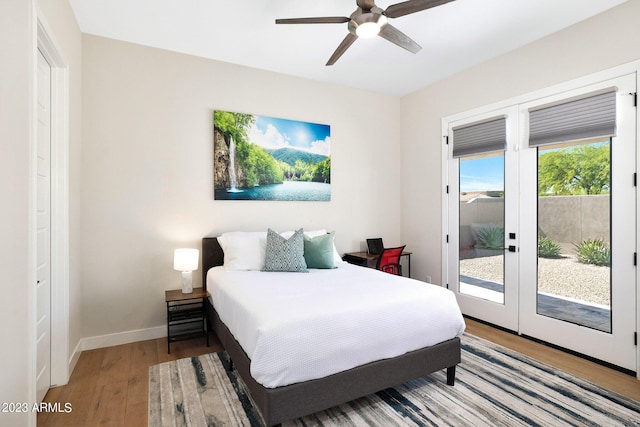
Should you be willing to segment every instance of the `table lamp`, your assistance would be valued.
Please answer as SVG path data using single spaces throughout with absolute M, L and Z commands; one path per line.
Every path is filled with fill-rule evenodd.
M 175 249 L 174 256 L 174 270 L 182 271 L 182 293 L 190 293 L 193 291 L 192 278 L 192 271 L 198 269 L 199 253 L 198 249 L 185 248 Z

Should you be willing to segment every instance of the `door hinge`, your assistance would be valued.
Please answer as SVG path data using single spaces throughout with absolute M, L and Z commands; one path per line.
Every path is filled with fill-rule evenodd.
M 634 332 L 634 345 L 637 346 L 638 342 L 638 333 L 636 332 Z
M 449 137 L 448 135 L 444 137 L 445 139 L 445 144 L 448 145 L 449 145 Z
M 634 173 L 633 176 L 633 186 L 636 187 L 637 187 L 637 173 Z
M 637 107 L 637 101 L 638 95 L 637 97 L 637 92 L 633 92 L 635 93 L 628 93 L 633 96 L 634 106 L 635 107 Z
M 636 266 L 637 266 L 637 252 L 634 252 L 633 259 L 633 265 Z
M 449 185 L 447 185 L 446 188 L 446 194 L 449 194 Z
M 449 243 L 449 236 L 447 233 L 446 238 L 446 243 Z

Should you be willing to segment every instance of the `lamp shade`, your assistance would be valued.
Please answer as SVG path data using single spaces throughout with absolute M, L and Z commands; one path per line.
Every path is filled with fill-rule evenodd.
M 175 249 L 174 256 L 174 269 L 180 271 L 193 271 L 198 269 L 199 255 L 199 250 L 197 249 L 185 248 Z

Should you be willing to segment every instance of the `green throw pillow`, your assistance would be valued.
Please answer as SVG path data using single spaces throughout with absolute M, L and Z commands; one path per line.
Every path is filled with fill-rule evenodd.
M 329 233 L 311 238 L 304 235 L 304 257 L 308 268 L 325 269 L 331 269 L 336 268 L 334 261 L 334 232 Z
M 279 234 L 268 228 L 266 246 L 265 266 L 264 271 L 295 272 L 308 272 L 306 263 L 304 257 L 304 249 L 303 230 L 299 229 L 287 240 Z

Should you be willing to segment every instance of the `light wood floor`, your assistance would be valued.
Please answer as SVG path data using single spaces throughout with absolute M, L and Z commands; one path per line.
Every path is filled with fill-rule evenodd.
M 167 354 L 167 342 L 165 338 L 87 351 L 82 353 L 67 385 L 50 389 L 44 400 L 51 403 L 59 402 L 63 408 L 65 403 L 71 403 L 73 410 L 69 413 L 38 413 L 37 426 L 93 427 L 98 426 L 147 426 L 148 396 L 148 370 L 150 366 L 167 361 L 223 350 L 215 335 L 211 335 L 209 348 L 203 338 L 171 344 L 171 354 Z
M 206 347 L 203 339 L 199 339 L 172 344 L 172 354 L 167 354 L 166 339 L 152 340 L 83 352 L 71 377 L 68 385 L 51 389 L 44 400 L 51 403 L 72 403 L 71 413 L 39 413 L 38 426 L 136 426 L 147 426 L 148 386 L 148 366 L 167 361 L 221 350 L 219 342 L 212 336 L 210 347 Z M 580 358 L 474 321 L 467 318 L 467 332 L 510 348 L 626 396 L 640 401 L 640 382 L 633 377 Z

